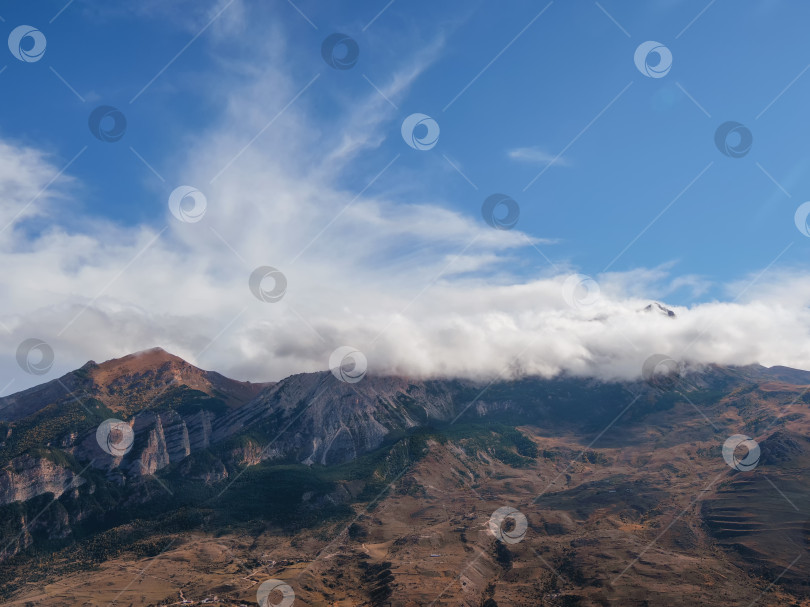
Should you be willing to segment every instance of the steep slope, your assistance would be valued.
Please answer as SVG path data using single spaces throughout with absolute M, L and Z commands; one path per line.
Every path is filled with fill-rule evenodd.
M 810 586 L 810 560 L 806 559 L 810 537 L 810 491 L 806 481 L 807 470 L 810 466 L 810 440 L 794 424 L 792 433 L 779 429 L 760 442 L 762 457 L 754 474 L 740 472 L 732 475 L 715 493 L 702 503 L 702 513 L 708 530 L 724 548 L 739 555 L 748 565 L 752 573 L 773 579 L 779 575 L 782 585 L 805 594 Z
M 243 408 L 229 413 L 216 423 L 215 438 L 220 439 L 235 434 L 243 428 L 250 428 L 252 436 L 263 443 L 271 442 L 265 456 L 275 458 L 289 458 L 306 463 L 332 464 L 346 462 L 376 448 L 392 433 L 401 433 L 431 421 L 448 420 L 455 414 L 453 384 L 431 384 L 394 377 L 367 377 L 355 384 L 341 382 L 330 372 L 293 375 L 263 392 Z

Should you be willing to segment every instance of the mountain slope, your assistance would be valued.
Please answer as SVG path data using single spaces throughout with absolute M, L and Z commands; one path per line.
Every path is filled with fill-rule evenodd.
M 16 395 L 35 412 L 0 425 L 0 561 L 0 596 L 20 601 L 107 604 L 113 600 L 97 584 L 98 579 L 120 588 L 120 571 L 158 559 L 171 576 L 152 586 L 135 586 L 128 602 L 144 605 L 220 596 L 225 605 L 247 602 L 257 583 L 270 576 L 289 580 L 303 604 L 383 605 L 461 605 L 748 604 L 765 589 L 780 601 L 799 601 L 806 593 L 807 564 L 801 559 L 782 573 L 806 544 L 810 498 L 803 481 L 810 456 L 810 420 L 802 370 L 707 366 L 656 382 L 608 383 L 573 377 L 486 382 L 365 376 L 359 383 L 342 383 L 330 372 L 298 374 L 269 385 L 244 385 L 195 368 L 159 350 L 82 369 L 70 377 L 93 390 L 67 398 L 42 397 L 43 391 Z M 763 446 L 760 468 L 741 474 L 725 464 L 720 447 L 732 433 L 753 436 Z M 504 546 L 487 531 L 491 512 L 508 504 L 527 515 L 530 533 L 520 544 Z M 101 450 L 95 430 L 112 415 L 124 420 L 133 433 L 132 450 L 115 456 Z M 26 583 L 36 578 L 61 582 L 38 595 Z M 239 557 L 216 557 L 218 542 L 229 545 Z M 671 602 L 675 586 L 684 600 Z

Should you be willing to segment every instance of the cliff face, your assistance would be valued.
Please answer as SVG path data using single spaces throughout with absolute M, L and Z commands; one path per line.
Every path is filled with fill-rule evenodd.
M 431 393 L 425 383 L 394 377 L 367 377 L 355 384 L 340 382 L 329 372 L 293 376 L 266 390 L 247 406 L 244 413 L 250 416 L 259 414 L 285 421 L 290 426 L 282 432 L 285 425 L 281 425 L 271 447 L 276 453 L 294 457 L 297 461 L 327 465 L 347 462 L 378 447 L 392 431 L 404 431 L 429 421 L 451 420 L 455 411 L 451 392 L 446 389 Z
M 129 464 L 129 473 L 135 476 L 151 474 L 167 466 L 170 462 L 170 458 L 161 421 L 159 414 L 148 427 L 136 428 L 136 432 L 140 432 L 141 435 L 146 435 L 146 444 L 143 448 Z
M 70 489 L 84 484 L 85 480 L 78 476 L 72 471 L 45 458 L 28 455 L 23 455 L 8 462 L 0 472 L 0 506 L 17 501 L 26 501 L 41 494 L 50 493 L 57 498 Z

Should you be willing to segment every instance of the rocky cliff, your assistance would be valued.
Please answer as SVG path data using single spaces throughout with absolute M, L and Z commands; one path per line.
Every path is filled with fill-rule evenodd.
M 46 458 L 27 454 L 10 460 L 0 471 L 0 504 L 7 504 L 17 501 L 25 501 L 42 494 L 49 493 L 58 498 L 66 491 L 82 484 L 86 481 L 69 469 Z

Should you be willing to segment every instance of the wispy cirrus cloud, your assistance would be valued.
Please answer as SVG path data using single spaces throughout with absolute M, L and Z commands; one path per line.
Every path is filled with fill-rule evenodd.
M 364 75 L 369 84 L 367 96 L 353 102 L 339 140 L 334 146 L 334 150 L 324 161 L 327 166 L 340 169 L 362 152 L 379 146 L 385 140 L 386 132 L 381 127 L 382 123 L 401 112 L 395 105 L 425 71 L 440 58 L 445 42 L 444 35 L 439 34 L 428 43 L 420 47 L 414 55 L 408 56 L 394 72 L 379 81 L 372 81 L 368 75 Z

